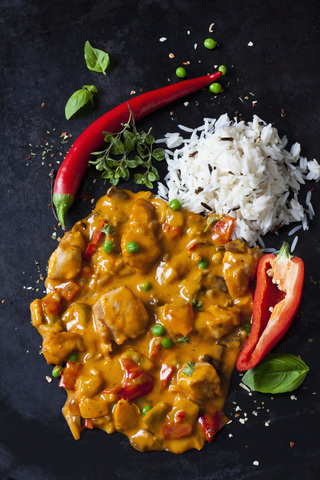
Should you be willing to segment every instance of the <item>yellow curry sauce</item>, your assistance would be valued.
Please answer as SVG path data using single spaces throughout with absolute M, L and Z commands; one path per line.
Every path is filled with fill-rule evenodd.
M 43 338 L 42 352 L 48 363 L 61 366 L 60 386 L 65 387 L 68 397 L 62 411 L 74 437 L 78 439 L 85 428 L 98 428 L 110 433 L 118 431 L 126 435 L 138 451 L 168 450 L 178 454 L 190 449 L 201 449 L 227 421 L 223 410 L 236 360 L 247 338 L 241 326 L 252 313 L 252 295 L 250 283 L 255 277 L 257 265 L 261 255 L 257 247 L 251 249 L 239 239 L 223 244 L 212 236 L 213 215 L 205 217 L 183 209 L 173 210 L 167 203 L 148 192 L 134 193 L 112 187 L 97 203 L 95 210 L 85 219 L 76 223 L 64 236 L 50 258 L 46 282 L 47 296 L 31 303 L 32 322 Z

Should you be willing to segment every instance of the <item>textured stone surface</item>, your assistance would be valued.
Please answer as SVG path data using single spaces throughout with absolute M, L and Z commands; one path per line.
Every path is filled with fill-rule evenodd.
M 1 58 L 0 123 L 0 204 L 2 239 L 0 243 L 0 379 L 0 480 L 160 479 L 227 480 L 231 478 L 273 480 L 286 478 L 312 480 L 320 477 L 319 404 L 318 346 L 319 287 L 310 278 L 319 282 L 319 217 L 311 224 L 309 232 L 302 233 L 295 253 L 304 259 L 306 267 L 305 289 L 300 314 L 276 351 L 301 355 L 311 369 L 304 386 L 295 394 L 298 400 L 291 400 L 288 394 L 273 399 L 267 395 L 249 395 L 239 385 L 240 377 L 236 372 L 226 411 L 233 422 L 221 431 L 213 443 L 200 452 L 189 452 L 181 456 L 164 453 L 141 454 L 132 449 L 126 438 L 118 434 L 108 436 L 98 431 L 85 433 L 79 442 L 74 441 L 60 412 L 65 396 L 55 382 L 47 383 L 46 376 L 52 372 L 40 355 L 40 337 L 30 325 L 29 302 L 43 295 L 44 286 L 39 277 L 45 276 L 47 261 L 57 242 L 51 236 L 57 223 L 50 208 L 50 170 L 56 169 L 76 137 L 99 115 L 129 98 L 131 91 L 141 92 L 168 85 L 168 78 L 175 82 L 175 68 L 188 61 L 188 78 L 212 72 L 215 65 L 226 64 L 230 69 L 222 81 L 226 91 L 216 98 L 209 91 L 199 92 L 153 114 L 138 124 L 141 129 L 153 126 L 153 133 L 160 139 L 166 131 L 174 131 L 179 123 L 194 127 L 200 125 L 203 117 L 239 112 L 250 121 L 254 112 L 289 136 L 289 144 L 299 140 L 304 156 L 319 159 L 320 103 L 319 85 L 320 7 L 316 0 L 240 1 L 211 2 L 207 0 L 75 1 L 2 0 L 0 7 L 0 54 Z M 86 84 L 95 84 L 99 91 L 94 110 L 76 120 L 66 121 L 63 108 L 71 93 Z M 86 40 L 111 54 L 111 65 L 106 76 L 88 71 L 83 58 L 83 48 Z M 78 194 L 90 193 L 96 201 L 108 188 L 90 167 Z M 92 204 L 79 197 L 67 217 L 68 227 L 91 211 Z M 211 23 L 215 23 L 212 36 L 220 45 L 210 52 L 202 46 Z M 267 245 L 279 247 L 288 229 L 278 235 L 266 238 Z M 312 194 L 315 208 L 319 207 L 319 185 Z M 72 135 L 65 144 L 61 135 L 64 131 Z M 243 426 L 239 421 L 245 412 L 249 417 Z M 240 405 L 239 417 L 235 417 L 235 406 Z M 282 119 L 281 108 L 287 115 Z

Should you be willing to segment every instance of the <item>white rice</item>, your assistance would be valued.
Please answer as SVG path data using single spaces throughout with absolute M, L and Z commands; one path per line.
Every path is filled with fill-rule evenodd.
M 195 129 L 179 125 L 180 130 L 190 134 L 190 138 L 184 138 L 178 133 L 165 134 L 165 140 L 167 144 L 166 157 L 169 172 L 165 178 L 166 185 L 160 183 L 158 193 L 163 198 L 170 200 L 177 197 L 185 207 L 197 213 L 208 213 L 207 204 L 215 213 L 233 215 L 236 219 L 234 236 L 242 238 L 252 245 L 257 242 L 264 247 L 262 236 L 280 226 L 301 221 L 301 228 L 308 229 L 308 222 L 315 215 L 311 202 L 311 191 L 307 198 L 305 209 L 299 201 L 298 195 L 301 186 L 307 180 L 320 181 L 320 164 L 314 159 L 310 161 L 300 155 L 301 148 L 299 143 L 292 145 L 290 151 L 285 148 L 288 142 L 286 137 L 280 138 L 277 129 L 254 115 L 252 122 L 230 120 L 226 113 L 217 119 L 204 118 L 203 125 Z

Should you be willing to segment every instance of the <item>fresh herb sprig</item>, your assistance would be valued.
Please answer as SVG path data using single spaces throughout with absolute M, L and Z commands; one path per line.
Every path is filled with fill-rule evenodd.
M 195 362 L 193 362 L 189 361 L 183 369 L 182 371 L 185 376 L 190 377 L 191 377 L 194 371 L 195 367 Z
M 160 162 L 165 159 L 165 153 L 163 148 L 154 148 L 155 139 L 151 134 L 151 127 L 147 133 L 137 131 L 131 110 L 128 122 L 123 124 L 123 128 L 119 133 L 104 132 L 104 139 L 108 146 L 105 150 L 91 153 L 96 158 L 90 161 L 91 164 L 95 165 L 97 170 L 102 172 L 102 178 L 109 180 L 112 185 L 116 186 L 120 180 L 128 181 L 130 177 L 130 170 L 139 167 L 145 170 L 143 173 L 138 173 L 134 174 L 134 182 L 140 185 L 144 185 L 152 190 L 154 182 L 159 180 L 159 173 L 152 163 L 153 159 Z

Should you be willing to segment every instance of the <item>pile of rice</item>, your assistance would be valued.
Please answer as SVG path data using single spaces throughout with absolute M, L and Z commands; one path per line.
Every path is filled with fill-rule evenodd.
M 203 125 L 195 129 L 179 126 L 182 131 L 190 133 L 190 138 L 184 139 L 179 132 L 166 134 L 164 140 L 167 145 L 166 156 L 168 171 L 164 184 L 159 184 L 158 195 L 167 200 L 179 199 L 183 206 L 197 213 L 207 213 L 211 211 L 221 214 L 233 215 L 236 219 L 234 235 L 243 239 L 253 246 L 257 241 L 264 247 L 262 236 L 269 232 L 294 222 L 301 222 L 291 231 L 294 233 L 301 228 L 308 229 L 308 224 L 315 214 L 311 202 L 311 190 L 308 192 L 304 208 L 298 198 L 301 185 L 307 180 L 320 181 L 320 164 L 314 159 L 310 161 L 300 155 L 300 144 L 296 143 L 291 147 L 290 151 L 286 150 L 287 137 L 280 138 L 277 129 L 268 124 L 255 115 L 249 123 L 235 119 L 232 122 L 226 113 L 217 119 L 205 118 Z

